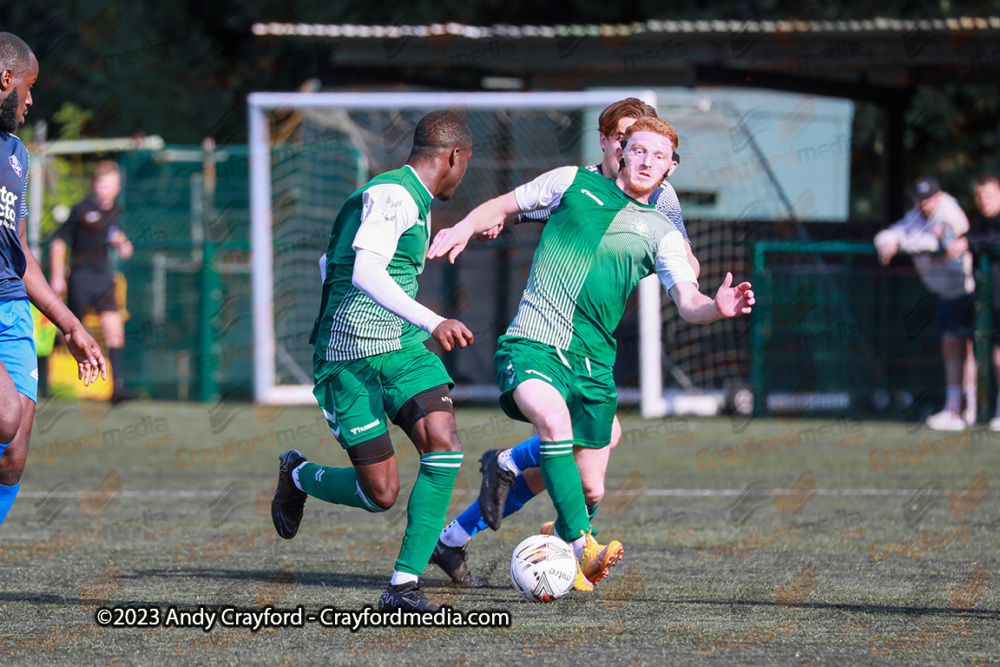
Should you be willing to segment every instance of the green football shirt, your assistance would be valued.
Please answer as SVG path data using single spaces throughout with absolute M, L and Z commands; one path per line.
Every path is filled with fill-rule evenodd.
M 319 314 L 310 338 L 316 356 L 329 361 L 339 361 L 369 357 L 423 342 L 429 336 L 426 332 L 379 306 L 352 283 L 356 250 L 361 248 L 375 252 L 389 260 L 387 272 L 409 297 L 415 298 L 418 289 L 417 278 L 423 269 L 429 244 L 431 194 L 408 165 L 376 177 L 349 197 L 334 221 L 326 254 L 326 271 Z
M 546 208 L 552 210 L 535 253 L 527 284 L 516 315 L 507 331 L 507 335 L 530 339 L 572 352 L 607 365 L 613 365 L 617 349 L 613 334 L 623 314 L 628 296 L 641 279 L 656 272 L 667 290 L 680 281 L 698 282 L 688 261 L 683 238 L 674 223 L 652 205 L 644 204 L 629 197 L 610 179 L 586 169 L 564 167 L 549 172 L 514 190 L 518 205 L 524 211 Z

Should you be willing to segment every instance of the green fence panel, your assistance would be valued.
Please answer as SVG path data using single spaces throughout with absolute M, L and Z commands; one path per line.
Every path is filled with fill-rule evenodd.
M 762 241 L 754 245 L 754 277 L 757 299 L 752 333 L 750 379 L 759 406 L 772 412 L 808 410 L 859 414 L 886 413 L 917 419 L 932 409 L 939 409 L 944 400 L 944 381 L 936 297 L 927 291 L 912 266 L 878 266 L 872 243 Z M 989 318 L 978 317 L 976 338 L 981 356 L 983 352 Z M 988 280 L 978 279 L 980 311 L 988 300 Z M 988 387 L 990 367 L 981 361 L 979 371 L 982 387 Z M 980 406 L 986 394 L 980 391 Z
M 150 397 L 213 401 L 226 392 L 251 396 L 253 342 L 250 272 L 247 154 L 246 146 L 230 146 L 208 157 L 199 147 L 174 147 L 158 152 L 136 152 L 122 156 L 124 229 L 136 248 L 132 259 L 118 263 L 128 282 L 126 337 L 127 382 Z

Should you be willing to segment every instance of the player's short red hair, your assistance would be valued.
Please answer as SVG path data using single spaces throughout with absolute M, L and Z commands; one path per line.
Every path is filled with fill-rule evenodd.
M 679 138 L 677 132 L 674 127 L 662 119 L 651 117 L 644 117 L 639 119 L 626 130 L 622 139 L 625 143 L 637 132 L 643 131 L 656 133 L 669 139 L 675 153 L 677 151 Z

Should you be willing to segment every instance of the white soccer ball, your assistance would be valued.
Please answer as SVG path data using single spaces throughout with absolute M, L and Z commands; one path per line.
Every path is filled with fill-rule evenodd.
M 512 554 L 510 566 L 511 579 L 514 587 L 522 596 L 531 601 L 550 602 L 563 596 L 572 589 L 577 571 L 577 560 L 571 546 L 557 537 L 546 535 L 534 535 L 519 543 Z

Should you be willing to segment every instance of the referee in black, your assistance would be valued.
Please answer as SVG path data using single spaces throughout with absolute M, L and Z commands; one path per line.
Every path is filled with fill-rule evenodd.
M 121 175 L 118 165 L 112 161 L 102 161 L 97 164 L 92 180 L 92 195 L 74 206 L 68 219 L 55 235 L 50 247 L 52 289 L 61 296 L 66 295 L 68 308 L 81 320 L 92 309 L 99 315 L 104 343 L 111 366 L 113 379 L 112 403 L 116 403 L 134 398 L 134 394 L 125 389 L 123 380 L 124 370 L 123 352 L 124 340 L 124 327 L 116 300 L 114 280 L 109 259 L 109 249 L 113 245 L 121 258 L 127 260 L 133 254 L 133 247 L 120 227 L 121 209 L 117 202 L 121 187 Z M 67 243 L 71 245 L 72 253 L 68 281 L 65 272 Z

